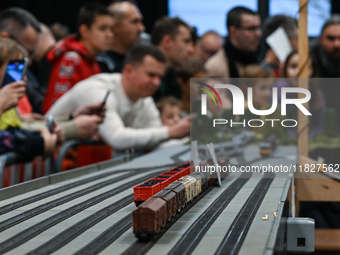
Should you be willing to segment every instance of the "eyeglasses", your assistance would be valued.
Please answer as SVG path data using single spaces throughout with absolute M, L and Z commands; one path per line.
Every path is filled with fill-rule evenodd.
M 252 33 L 256 33 L 256 32 L 261 30 L 260 26 L 249 26 L 247 27 L 238 27 L 238 29 L 244 30 Z
M 29 57 L 33 57 L 35 56 L 37 52 L 35 50 L 31 51 L 28 50 L 17 38 L 10 34 L 9 33 L 9 37 L 24 48 L 27 52 Z
M 217 50 L 208 50 L 204 48 L 203 49 L 204 53 L 210 56 L 215 55 L 213 54 L 217 53 Z

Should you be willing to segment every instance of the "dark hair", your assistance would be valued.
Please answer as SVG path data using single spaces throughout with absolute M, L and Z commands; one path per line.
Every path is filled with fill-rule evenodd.
M 172 18 L 165 16 L 157 21 L 155 24 L 151 34 L 151 40 L 152 44 L 156 45 L 160 44 L 163 37 L 167 35 L 170 35 L 173 39 L 179 32 L 179 26 L 183 26 L 191 30 L 191 27 L 185 22 L 179 18 L 178 17 Z
M 169 97 L 164 97 L 157 101 L 156 106 L 160 113 L 162 113 L 166 105 L 175 106 L 177 106 L 182 109 L 183 107 L 183 103 L 178 99 L 172 96 L 167 96 Z
M 0 36 L 0 67 L 2 67 L 7 61 L 20 58 L 27 57 L 27 52 L 21 45 L 17 43 L 13 40 L 9 38 L 1 38 Z
M 288 38 L 293 38 L 297 36 L 297 21 L 292 17 L 285 15 L 277 15 L 270 17 L 266 18 L 266 19 L 263 24 L 263 37 L 264 39 L 268 37 L 271 34 L 278 28 L 282 26 L 287 34 Z
M 179 67 L 175 70 L 178 78 L 181 78 L 185 83 L 190 80 L 193 76 L 199 72 L 206 72 L 206 70 L 203 63 L 201 61 L 194 59 L 189 59 L 187 63 L 184 65 Z
M 113 17 L 113 15 L 104 5 L 96 3 L 89 3 L 82 6 L 78 14 L 76 25 L 76 30 L 79 36 L 79 27 L 82 25 L 86 25 L 89 29 L 94 22 L 97 16 L 108 15 L 112 17 Z
M 198 40 L 197 29 L 196 27 L 192 27 L 190 30 L 191 34 L 191 38 L 194 45 L 196 45 L 196 44 Z
M 31 13 L 24 9 L 17 7 L 11 7 L 0 12 L 0 32 L 4 32 L 5 31 L 17 37 L 20 32 L 26 28 L 26 27 L 31 26 L 40 34 L 41 30 L 40 25 L 38 21 Z
M 56 22 L 49 26 L 49 27 L 54 36 L 57 42 L 58 41 L 62 39 L 70 34 L 70 32 L 69 28 L 65 25 L 58 22 Z
M 319 99 L 319 94 L 322 93 L 321 90 L 318 80 L 319 79 L 310 79 L 309 88 L 309 89 L 311 93 L 310 105 L 315 109 L 319 109 L 323 106 Z M 317 60 L 315 56 L 312 52 L 309 52 L 309 58 L 312 62 L 312 65 L 313 71 L 311 75 L 311 78 L 318 78 L 319 76 L 318 65 Z M 282 77 L 287 77 L 287 70 L 288 64 L 293 55 L 298 54 L 298 52 L 296 51 L 292 51 L 287 57 L 283 68 Z
M 287 57 L 284 63 L 283 69 L 282 70 L 282 74 L 281 76 L 285 78 L 287 78 L 287 72 L 288 64 L 291 58 L 296 54 L 298 54 L 297 50 L 295 50 L 291 52 Z
M 309 58 L 312 62 L 312 65 L 313 71 L 310 78 L 318 78 L 319 76 L 318 65 L 317 60 L 315 56 L 312 52 L 309 52 Z M 288 55 L 285 61 L 284 66 L 282 72 L 282 77 L 287 78 L 287 72 L 288 64 L 293 55 L 298 54 L 298 52 L 299 51 L 295 50 Z
M 226 28 L 227 26 L 228 32 L 230 26 L 240 27 L 241 25 L 241 16 L 242 14 L 257 15 L 255 12 L 247 8 L 239 6 L 240 7 L 236 7 L 229 11 L 229 12 L 227 15 Z
M 166 62 L 166 59 L 164 55 L 156 46 L 150 45 L 136 45 L 128 52 L 126 56 L 124 61 L 124 65 L 129 64 L 133 65 L 134 67 L 138 66 L 142 64 L 145 56 L 147 55 L 151 55 L 153 57 L 158 61 L 164 63 Z
M 340 15 L 338 14 L 333 14 L 324 24 L 321 30 L 321 35 L 327 27 L 331 25 L 340 25 Z

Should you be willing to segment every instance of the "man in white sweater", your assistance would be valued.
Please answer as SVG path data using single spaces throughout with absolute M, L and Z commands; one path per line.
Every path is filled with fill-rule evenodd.
M 149 149 L 154 147 L 163 141 L 174 138 L 183 138 L 189 134 L 190 124 L 189 118 L 182 119 L 180 122 L 173 126 L 169 127 L 162 126 L 159 113 L 151 97 L 157 90 L 160 84 L 161 79 L 165 71 L 165 64 L 166 60 L 163 54 L 154 46 L 142 45 L 138 45 L 127 54 L 122 74 L 98 74 L 91 77 L 78 83 L 52 106 L 47 114 L 57 115 L 70 113 L 77 108 L 86 104 L 94 103 L 103 100 L 107 92 L 110 91 L 106 104 L 106 112 L 104 121 L 100 126 L 99 133 L 103 140 L 113 148 L 118 150 L 122 150 L 131 148 L 140 149 Z

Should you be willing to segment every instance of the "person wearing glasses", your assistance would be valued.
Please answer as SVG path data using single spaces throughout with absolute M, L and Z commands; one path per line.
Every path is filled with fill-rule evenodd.
M 260 16 L 248 8 L 242 7 L 234 7 L 227 15 L 227 29 L 229 34 L 223 47 L 213 56 L 207 61 L 206 66 L 208 77 L 219 78 L 239 78 L 242 74 L 244 67 L 250 64 L 258 63 L 257 57 L 260 44 L 261 32 L 260 25 L 261 27 L 261 21 Z
M 212 57 L 213 55 L 217 53 L 217 51 L 221 49 L 223 45 L 223 41 L 221 36 L 215 31 L 211 30 L 205 32 L 200 39 L 199 43 L 201 50 L 201 58 L 204 64 L 205 63 L 206 63 L 208 59 Z

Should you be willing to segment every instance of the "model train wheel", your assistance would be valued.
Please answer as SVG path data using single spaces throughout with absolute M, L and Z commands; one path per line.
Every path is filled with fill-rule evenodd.
M 137 237 L 139 242 L 149 242 L 152 238 L 152 236 L 148 235 L 139 235 L 141 236 Z
M 146 201 L 135 201 L 135 203 L 136 207 L 137 207 Z

